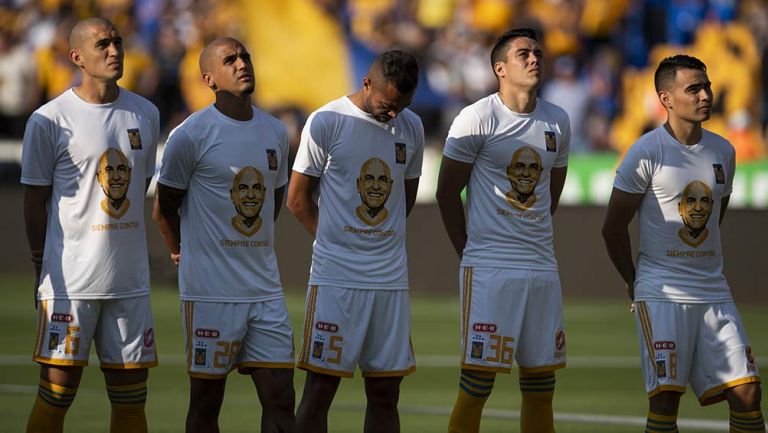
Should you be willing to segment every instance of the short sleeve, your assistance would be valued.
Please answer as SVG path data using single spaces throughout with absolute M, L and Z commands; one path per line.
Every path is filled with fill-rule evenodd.
M 294 163 L 293 170 L 303 174 L 315 177 L 320 177 L 325 166 L 328 152 L 328 127 L 323 116 L 323 112 L 314 112 L 308 119 L 302 131 L 299 148 Z
M 553 167 L 558 168 L 567 167 L 568 163 L 571 136 L 570 121 L 568 114 L 564 112 L 563 115 L 563 119 L 560 124 L 561 130 L 561 142 L 558 147 L 558 153 L 554 162 Z
M 287 130 L 282 126 L 278 131 L 281 160 L 279 162 L 279 166 L 277 176 L 277 181 L 275 187 L 278 188 L 282 187 L 288 183 L 288 162 L 289 150 Z
M 625 192 L 640 194 L 645 193 L 649 186 L 653 175 L 653 163 L 646 149 L 642 146 L 635 144 L 629 150 L 621 162 L 616 171 L 616 176 L 614 182 L 614 187 Z
M 420 177 L 422 172 L 422 168 L 424 145 L 425 139 L 423 126 L 421 121 L 417 120 L 414 126 L 415 136 L 414 135 L 415 151 L 409 162 L 405 172 L 405 179 L 414 179 Z
M 157 153 L 157 147 L 159 140 L 159 112 L 156 106 L 150 104 L 149 122 L 151 130 L 150 142 L 148 145 L 148 149 L 145 168 L 146 178 L 150 178 L 154 176 L 156 167 Z
M 726 177 L 726 182 L 724 190 L 722 195 L 726 196 L 731 194 L 733 189 L 733 181 L 735 174 L 736 165 L 735 158 L 735 150 L 732 145 L 729 144 L 728 151 L 728 161 Z
M 461 162 L 473 164 L 482 147 L 483 139 L 481 131 L 481 122 L 479 116 L 470 106 L 462 110 L 455 118 L 450 128 L 443 152 L 446 157 Z
M 56 161 L 56 142 L 52 139 L 50 130 L 52 125 L 51 120 L 38 113 L 34 113 L 29 119 L 27 123 L 23 139 L 22 152 L 22 164 L 21 183 L 26 185 L 41 186 L 53 185 L 53 178 Z
M 166 186 L 186 190 L 193 174 L 197 163 L 197 146 L 181 126 L 172 131 L 165 144 L 159 178 L 158 182 Z

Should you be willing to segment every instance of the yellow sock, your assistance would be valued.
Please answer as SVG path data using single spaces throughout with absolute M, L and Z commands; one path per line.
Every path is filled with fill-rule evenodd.
M 764 419 L 761 411 L 745 412 L 738 412 L 731 410 L 730 413 L 730 433 L 764 433 L 766 432 Z
M 480 419 L 484 405 L 491 393 L 495 379 L 495 373 L 480 371 L 473 371 L 461 370 L 460 387 L 457 400 L 454 407 L 450 418 L 448 430 L 449 433 L 479 433 Z
M 555 377 L 554 372 L 550 371 L 542 373 L 527 373 L 520 371 L 519 383 L 522 394 L 522 402 L 520 412 L 521 433 L 554 433 L 553 410 L 552 403 L 554 394 L 555 382 Z
M 141 382 L 136 384 L 116 386 L 107 386 L 107 390 L 112 409 L 111 412 L 110 433 L 147 433 L 147 425 L 144 407 L 145 406 L 147 390 L 146 382 Z
M 27 426 L 27 433 L 62 433 L 65 414 L 72 403 L 75 397 L 77 389 L 69 388 L 51 383 L 40 379 L 38 392 Z
M 677 433 L 678 429 L 676 423 L 677 415 L 661 415 L 649 411 L 647 417 L 647 425 L 646 423 L 645 433 Z

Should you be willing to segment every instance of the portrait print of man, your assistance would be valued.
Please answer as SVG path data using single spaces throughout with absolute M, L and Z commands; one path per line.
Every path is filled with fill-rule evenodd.
M 260 211 L 264 202 L 266 191 L 263 175 L 256 169 L 250 166 L 246 166 L 234 175 L 230 196 L 238 215 L 232 216 L 231 223 L 236 230 L 242 234 L 249 237 L 256 233 L 260 228 L 262 224 L 260 216 Z
M 535 190 L 540 178 L 543 169 L 541 157 L 534 149 L 528 146 L 523 146 L 513 153 L 511 162 L 507 168 L 507 178 L 509 179 L 512 189 L 505 194 L 508 203 L 518 210 L 526 210 L 533 206 L 536 202 Z
M 96 175 L 97 180 L 103 191 L 106 197 L 100 204 L 102 210 L 113 218 L 119 219 L 126 213 L 130 206 L 130 201 L 126 196 L 131 180 L 132 168 L 128 159 L 118 148 L 109 148 L 101 155 Z
M 708 230 L 706 226 L 711 215 L 713 204 L 712 192 L 710 187 L 701 181 L 693 181 L 686 186 L 681 195 L 680 201 L 678 205 L 678 209 L 683 221 L 684 225 L 678 232 L 680 239 L 689 246 L 696 247 L 705 241 L 708 235 Z
M 362 222 L 370 226 L 374 226 L 378 225 L 386 219 L 388 215 L 388 211 L 384 206 L 389 197 L 393 181 L 390 169 L 384 161 L 378 158 L 370 158 L 362 164 L 359 177 L 357 179 L 357 189 L 361 197 L 362 204 L 356 208 L 356 213 Z

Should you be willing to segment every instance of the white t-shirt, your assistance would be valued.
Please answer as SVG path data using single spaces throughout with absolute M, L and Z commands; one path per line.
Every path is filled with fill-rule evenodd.
M 52 186 L 52 195 L 49 203 L 44 257 L 38 299 L 97 299 L 130 297 L 148 294 L 150 289 L 144 213 L 145 183 L 154 174 L 159 128 L 158 108 L 143 98 L 122 88 L 116 101 L 106 104 L 93 104 L 85 102 L 70 89 L 34 112 L 28 121 L 23 142 L 21 183 L 34 186 Z
M 348 97 L 343 97 L 327 104 L 311 114 L 302 132 L 301 141 L 293 169 L 302 174 L 319 178 L 319 221 L 314 244 L 310 285 L 327 285 L 345 288 L 402 290 L 408 288 L 405 240 L 406 212 L 404 180 L 418 178 L 421 174 L 424 140 L 423 128 L 419 117 L 410 110 L 404 110 L 394 119 L 386 123 L 379 122 L 356 106 Z
M 720 136 L 704 130 L 700 143 L 692 146 L 683 145 L 670 135 L 664 127 L 659 127 L 643 136 L 631 147 L 618 168 L 614 186 L 627 193 L 644 194 L 638 213 L 640 225 L 640 239 L 635 290 L 636 301 L 665 301 L 691 303 L 725 302 L 731 300 L 730 289 L 722 272 L 722 257 L 719 224 L 721 199 L 731 193 L 735 166 L 735 151 L 731 144 Z
M 259 302 L 283 297 L 274 245 L 274 191 L 287 183 L 287 161 L 288 149 L 286 128 L 277 119 L 254 107 L 252 120 L 239 121 L 226 116 L 211 105 L 192 115 L 171 132 L 165 147 L 159 179 L 160 184 L 187 191 L 180 210 L 181 222 L 181 256 L 179 268 L 179 286 L 182 300 L 217 302 Z
M 535 110 L 529 114 L 510 111 L 497 93 L 486 97 L 463 109 L 455 119 L 450 129 L 444 149 L 444 155 L 453 160 L 474 165 L 467 188 L 467 228 L 468 240 L 463 253 L 462 266 L 547 270 L 557 271 L 557 264 L 554 254 L 551 213 L 550 172 L 552 167 L 567 167 L 570 139 L 569 118 L 562 108 L 538 98 Z

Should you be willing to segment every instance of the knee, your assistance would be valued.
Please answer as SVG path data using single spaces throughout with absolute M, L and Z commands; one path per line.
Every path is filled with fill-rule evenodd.
M 269 386 L 263 387 L 258 392 L 263 395 L 262 402 L 263 405 L 276 410 L 293 410 L 295 403 L 295 393 L 293 385 L 293 381 L 292 370 L 283 370 L 285 371 L 274 370 L 272 375 L 272 379 L 269 384 Z
M 365 381 L 365 391 L 368 402 L 380 405 L 396 405 L 399 399 L 399 388 L 402 378 L 367 378 Z
M 725 393 L 727 400 L 731 409 L 740 412 L 748 412 L 760 410 L 761 400 L 761 388 L 759 383 L 750 383 L 737 386 L 726 390 Z
M 649 399 L 649 408 L 650 412 L 660 415 L 669 416 L 676 416 L 678 412 L 679 403 L 681 395 L 680 393 L 669 391 L 664 391 L 654 396 Z

